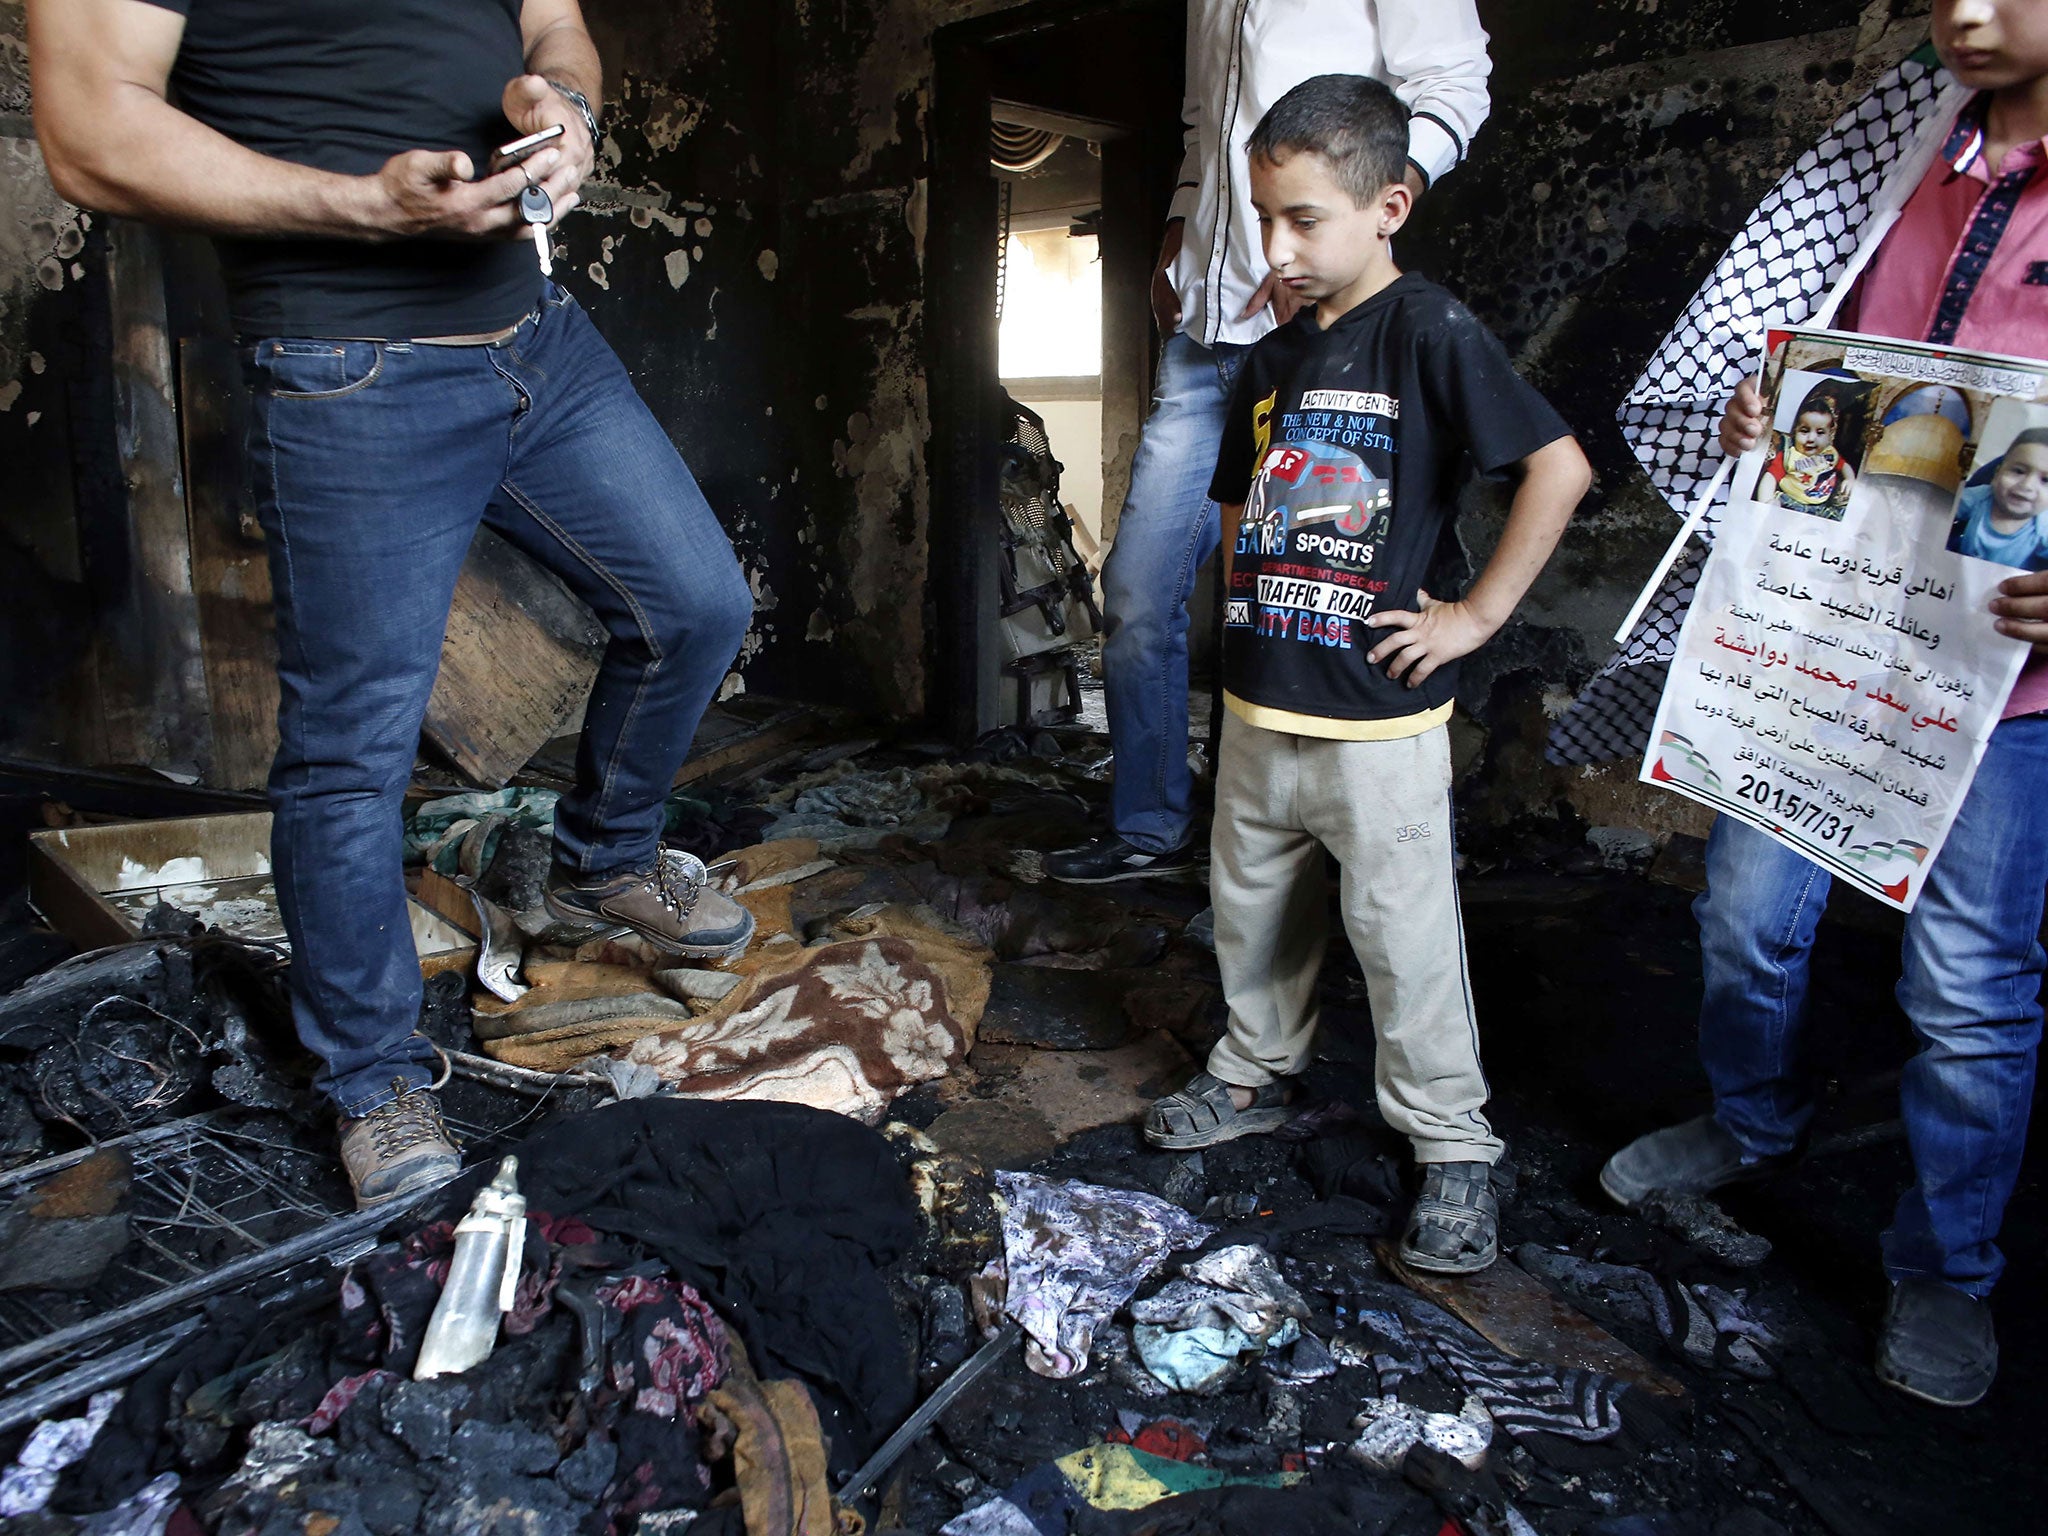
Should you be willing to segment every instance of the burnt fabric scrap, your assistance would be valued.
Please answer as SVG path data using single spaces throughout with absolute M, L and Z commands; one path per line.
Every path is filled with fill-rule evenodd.
M 801 1384 L 792 1380 L 761 1381 L 754 1375 L 744 1349 L 735 1339 L 726 1341 L 726 1380 L 698 1411 L 714 1460 L 730 1450 L 748 1536 L 834 1536 L 837 1526 L 827 1478 L 827 1459 L 822 1428 L 813 1402 Z
M 1709 1284 L 1662 1279 L 1641 1268 L 1582 1259 L 1527 1243 L 1516 1251 L 1515 1260 L 1523 1269 L 1617 1316 L 1653 1325 L 1667 1344 L 1697 1366 L 1758 1379 L 1770 1377 L 1779 1341 L 1770 1326 L 1760 1319 L 1744 1294 Z
M 77 1523 L 78 1536 L 168 1536 L 180 1506 L 181 1479 L 174 1473 L 166 1473 L 154 1479 L 134 1495 L 112 1508 L 86 1516 Z
M 765 833 L 768 838 L 810 837 L 829 850 L 872 848 L 892 834 L 925 843 L 944 836 L 951 824 L 944 768 L 853 771 L 850 764 L 838 773 L 819 775 L 828 781 L 797 791 Z
M 818 1396 L 836 1467 L 850 1468 L 913 1406 L 911 1363 L 881 1272 L 919 1240 L 916 1207 L 888 1141 L 850 1119 L 798 1105 L 708 1102 L 655 1098 L 610 1105 L 541 1130 L 516 1149 L 531 1206 L 574 1213 L 592 1229 L 643 1245 L 716 1307 L 765 1378 L 799 1378 Z
M 1602 1441 L 1619 1434 L 1624 1426 L 1619 1404 L 1625 1385 L 1601 1373 L 1512 1359 L 1473 1336 L 1467 1338 L 1447 1330 L 1422 1334 L 1423 1351 L 1436 1368 L 1478 1399 L 1499 1429 L 1511 1434 L 1547 1433 L 1578 1441 Z
M 81 1516 L 121 1505 L 174 1465 L 190 1470 L 226 1470 L 216 1465 L 234 1427 L 289 1412 L 308 1413 L 325 1383 L 324 1377 L 302 1388 L 293 1377 L 316 1366 L 320 1346 L 310 1337 L 293 1350 L 285 1346 L 314 1326 L 310 1315 L 329 1300 L 329 1292 L 313 1305 L 277 1305 L 261 1312 L 247 1307 L 246 1298 L 218 1300 L 207 1309 L 205 1328 L 130 1382 L 91 1443 L 90 1453 L 65 1469 L 50 1508 Z
M 1341 1362 L 1371 1365 L 1382 1396 L 1398 1395 L 1403 1384 L 1432 1370 L 1478 1401 L 1498 1429 L 1515 1436 L 1551 1435 L 1578 1443 L 1604 1442 L 1620 1435 L 1626 1426 L 1621 1405 L 1627 1385 L 1601 1373 L 1514 1359 L 1505 1355 L 1448 1312 L 1397 1287 L 1362 1280 L 1357 1288 L 1363 1304 L 1352 1312 L 1359 1330 L 1336 1351 Z
M 1228 1471 L 1149 1454 L 1128 1444 L 1102 1443 L 1082 1448 L 1028 1472 L 1000 1496 L 969 1509 L 942 1528 L 941 1536 L 1065 1536 L 1090 1511 L 1125 1511 L 1143 1509 L 1180 1494 L 1233 1486 L 1284 1488 L 1300 1480 L 1300 1473 L 1249 1473 Z
M 1074 1376 L 1086 1368 L 1096 1329 L 1118 1311 L 1169 1253 L 1201 1243 L 1213 1230 L 1171 1203 L 1149 1194 L 1005 1171 L 995 1175 L 1006 1204 L 1003 1219 L 1008 1314 L 1026 1329 L 1026 1362 L 1037 1374 L 1057 1378 Z
M 1402 1383 L 1422 1374 L 1428 1367 L 1420 1349 L 1415 1345 L 1398 1313 L 1382 1308 L 1359 1309 L 1356 1316 L 1361 1336 L 1348 1345 L 1347 1354 L 1352 1360 L 1367 1363 L 1374 1372 L 1382 1394 L 1394 1394 Z
M 0 1519 L 39 1512 L 48 1504 L 64 1469 L 83 1458 L 123 1395 L 118 1389 L 94 1394 L 83 1417 L 39 1423 L 22 1446 L 15 1463 L 0 1474 Z
M 472 875 L 491 862 L 506 831 L 517 828 L 544 833 L 551 832 L 559 794 L 549 789 L 510 787 L 502 790 L 461 793 L 424 802 L 407 818 L 404 835 L 406 857 L 451 876 L 461 872 L 465 841 L 480 833 L 470 859 Z
M 1344 1481 L 1341 1474 L 1318 1470 L 1309 1481 L 1285 1488 L 1234 1485 L 1180 1494 L 1137 1511 L 1089 1510 L 1073 1521 L 1073 1536 L 1279 1536 L 1383 1536 L 1402 1516 L 1419 1514 L 1423 1501 L 1401 1484 Z M 1430 1526 L 1413 1524 L 1403 1529 L 1428 1530 Z
M 1242 1244 L 1217 1248 L 1181 1266 L 1182 1273 L 1153 1295 L 1131 1304 L 1133 1346 L 1148 1370 L 1170 1388 L 1187 1391 L 1210 1390 L 1229 1378 L 1242 1354 L 1292 1345 L 1300 1338 L 1299 1324 L 1311 1315 L 1305 1299 L 1281 1275 L 1271 1256 L 1260 1247 Z
M 599 1304 L 629 1321 L 631 1347 L 612 1358 L 611 1383 L 622 1392 L 632 1391 L 634 1409 L 672 1419 L 685 1404 L 709 1396 L 719 1381 L 727 1340 L 716 1313 L 694 1290 L 670 1278 L 635 1275 L 600 1286 L 595 1294 Z

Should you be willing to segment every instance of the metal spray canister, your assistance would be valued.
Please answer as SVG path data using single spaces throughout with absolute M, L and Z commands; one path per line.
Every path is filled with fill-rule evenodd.
M 413 1376 L 416 1381 L 464 1371 L 488 1357 L 494 1347 L 502 1315 L 512 1309 L 523 1256 L 526 1202 L 516 1186 L 517 1158 L 506 1156 L 491 1183 L 480 1191 L 470 1209 L 454 1229 L 455 1245 L 449 1275 L 427 1327 Z

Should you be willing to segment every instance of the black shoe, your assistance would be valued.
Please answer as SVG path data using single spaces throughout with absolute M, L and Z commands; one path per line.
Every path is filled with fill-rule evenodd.
M 1653 1192 L 1701 1196 L 1729 1184 L 1760 1178 L 1796 1160 L 1792 1154 L 1753 1158 L 1711 1114 L 1639 1138 L 1611 1156 L 1599 1174 L 1601 1188 L 1620 1205 L 1631 1208 Z
M 1098 884 L 1179 874 L 1192 870 L 1196 861 L 1193 847 L 1188 843 L 1166 853 L 1150 854 L 1139 850 L 1114 833 L 1106 833 L 1080 846 L 1046 854 L 1043 867 L 1051 878 L 1074 884 Z
M 1998 1353 L 1989 1303 L 1940 1282 L 1909 1278 L 1894 1285 L 1878 1343 L 1875 1368 L 1878 1379 L 1903 1392 L 1939 1406 L 1968 1407 L 1984 1399 L 1997 1372 Z

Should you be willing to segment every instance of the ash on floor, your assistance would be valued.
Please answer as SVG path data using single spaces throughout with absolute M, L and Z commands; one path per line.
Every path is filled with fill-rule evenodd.
M 1001 1190 L 1086 1187 L 1148 1199 L 1149 1224 L 1200 1246 L 1136 1265 L 1053 1355 L 1013 1352 L 955 1403 L 884 1481 L 867 1528 L 921 1532 L 1372 1532 L 1435 1536 L 1447 1518 L 1472 1536 L 1732 1536 L 2025 1526 L 2042 1487 L 2042 1360 L 2043 1204 L 2031 1159 L 2005 1223 L 2009 1273 L 1997 1299 L 2004 1372 L 1985 1405 L 1956 1413 L 1924 1407 L 1878 1386 L 1868 1364 L 1883 1295 L 1876 1240 L 1908 1168 L 1893 1126 L 1897 1070 L 1914 1045 L 1890 997 L 1897 938 L 1841 900 L 1814 959 L 1814 1060 L 1828 1071 L 1812 1157 L 1777 1180 L 1729 1194 L 1713 1212 L 1622 1213 L 1597 1193 L 1599 1163 L 1631 1136 L 1698 1112 L 1706 1090 L 1691 1050 L 1700 971 L 1687 894 L 1630 872 L 1483 874 L 1465 883 L 1468 940 L 1497 1122 L 1512 1150 L 1502 1237 L 1519 1350 L 1482 1307 L 1458 1318 L 1387 1270 L 1374 1243 L 1398 1228 L 1412 1184 L 1405 1151 L 1372 1112 L 1370 1022 L 1356 965 L 1337 947 L 1322 976 L 1323 1029 L 1303 1116 L 1284 1133 L 1185 1155 L 1150 1151 L 1135 1130 L 1144 1106 L 1192 1069 L 1224 1026 L 1214 956 L 1191 932 L 1206 900 L 1198 879 L 1074 891 L 1040 879 L 1029 853 L 1079 840 L 1104 799 L 1101 738 L 1068 731 L 982 756 L 1005 769 L 933 779 L 886 820 L 857 794 L 798 801 L 832 774 L 871 773 L 894 794 L 944 754 L 886 747 L 790 770 L 682 813 L 678 825 L 715 853 L 735 830 L 802 813 L 834 866 L 788 884 L 788 932 L 799 941 L 876 902 L 915 906 L 988 949 L 992 984 L 979 1036 L 963 1063 L 897 1098 L 885 1113 L 924 1231 L 886 1270 L 904 1367 L 927 1394 L 968 1357 L 1005 1305 Z M 191 1060 L 147 1009 L 200 1024 L 152 972 L 100 1017 L 174 1065 L 192 1095 L 256 1094 L 265 1040 L 214 1030 Z M 209 1515 L 238 1505 L 219 1491 L 227 1470 L 301 1452 L 320 1463 L 359 1452 L 240 1425 L 213 1435 L 171 1435 L 118 1485 L 141 1498 L 151 1474 L 184 1476 L 183 1509 Z M 580 1446 L 588 1425 L 566 1409 L 519 1443 L 553 1489 L 487 1529 L 635 1529 L 621 1499 L 590 1525 L 602 1477 Z M 442 1520 L 422 1472 L 422 1501 L 359 1499 L 321 1529 L 415 1530 Z M 538 1370 L 567 1403 L 583 1363 L 565 1333 L 545 1349 L 525 1343 L 498 1371 Z M 426 1027 L 452 1045 L 470 1041 L 462 989 L 438 983 Z M 13 1060 L 21 1138 L 47 1136 L 28 1051 Z M 161 1088 L 137 1081 L 122 1113 L 154 1112 Z M 276 1529 L 313 1529 L 307 1507 L 283 1499 Z M 679 1529 L 680 1510 L 640 1514 L 638 1530 Z M 26 1428 L 0 1436 L 0 1461 L 21 1453 Z M 49 961 L 36 939 L 13 937 L 7 951 Z M 479 1456 L 496 1454 L 489 1426 L 469 1431 Z M 84 1528 L 40 1515 L 36 1531 Z

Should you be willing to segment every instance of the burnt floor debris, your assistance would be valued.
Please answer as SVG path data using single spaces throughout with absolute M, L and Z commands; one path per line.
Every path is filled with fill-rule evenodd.
M 1498 1122 L 1507 1138 L 1500 1265 L 1472 1281 L 1406 1273 L 1391 1250 L 1413 1191 L 1406 1148 L 1376 1117 L 1363 983 L 1339 946 L 1322 973 L 1323 1036 L 1300 1110 L 1280 1132 L 1175 1155 L 1146 1147 L 1137 1120 L 1219 1036 L 1223 1012 L 1195 879 L 1076 889 L 1043 880 L 1035 852 L 1078 840 L 1103 792 L 1099 735 L 1004 732 L 969 754 L 863 739 L 806 747 L 736 781 L 677 793 L 669 828 L 758 919 L 751 950 L 725 968 L 674 965 L 628 942 L 571 943 L 541 911 L 549 794 L 415 795 L 408 835 L 418 899 L 468 938 L 473 954 L 429 979 L 423 1028 L 450 1056 L 446 1109 L 465 1146 L 465 1175 L 411 1207 L 355 1214 L 282 999 L 286 952 L 159 902 L 131 942 L 76 954 L 9 892 L 0 966 L 0 1533 L 748 1532 L 1096 1533 L 1319 1532 L 1575 1536 L 1853 1536 L 1963 1525 L 2024 1529 L 2038 1492 L 2042 1328 L 2022 1303 L 2041 1283 L 2043 1211 L 2031 1164 L 2007 1217 L 2000 1384 L 1980 1408 L 1942 1413 L 1879 1386 L 1868 1363 L 1883 1292 L 1872 1239 L 1908 1169 L 1889 1097 L 1911 1042 L 1886 988 L 1896 937 L 1848 909 L 1815 958 L 1818 1058 L 1837 1064 L 1807 1159 L 1771 1183 L 1627 1212 L 1599 1195 L 1596 1169 L 1628 1137 L 1694 1111 L 1704 1093 L 1690 1054 L 1699 969 L 1680 848 L 1645 873 L 1467 859 L 1464 908 Z M 467 1371 L 413 1379 L 464 1212 L 510 1153 L 527 1214 L 496 1347 Z M 890 1436 L 936 1397 L 942 1406 L 900 1450 Z

